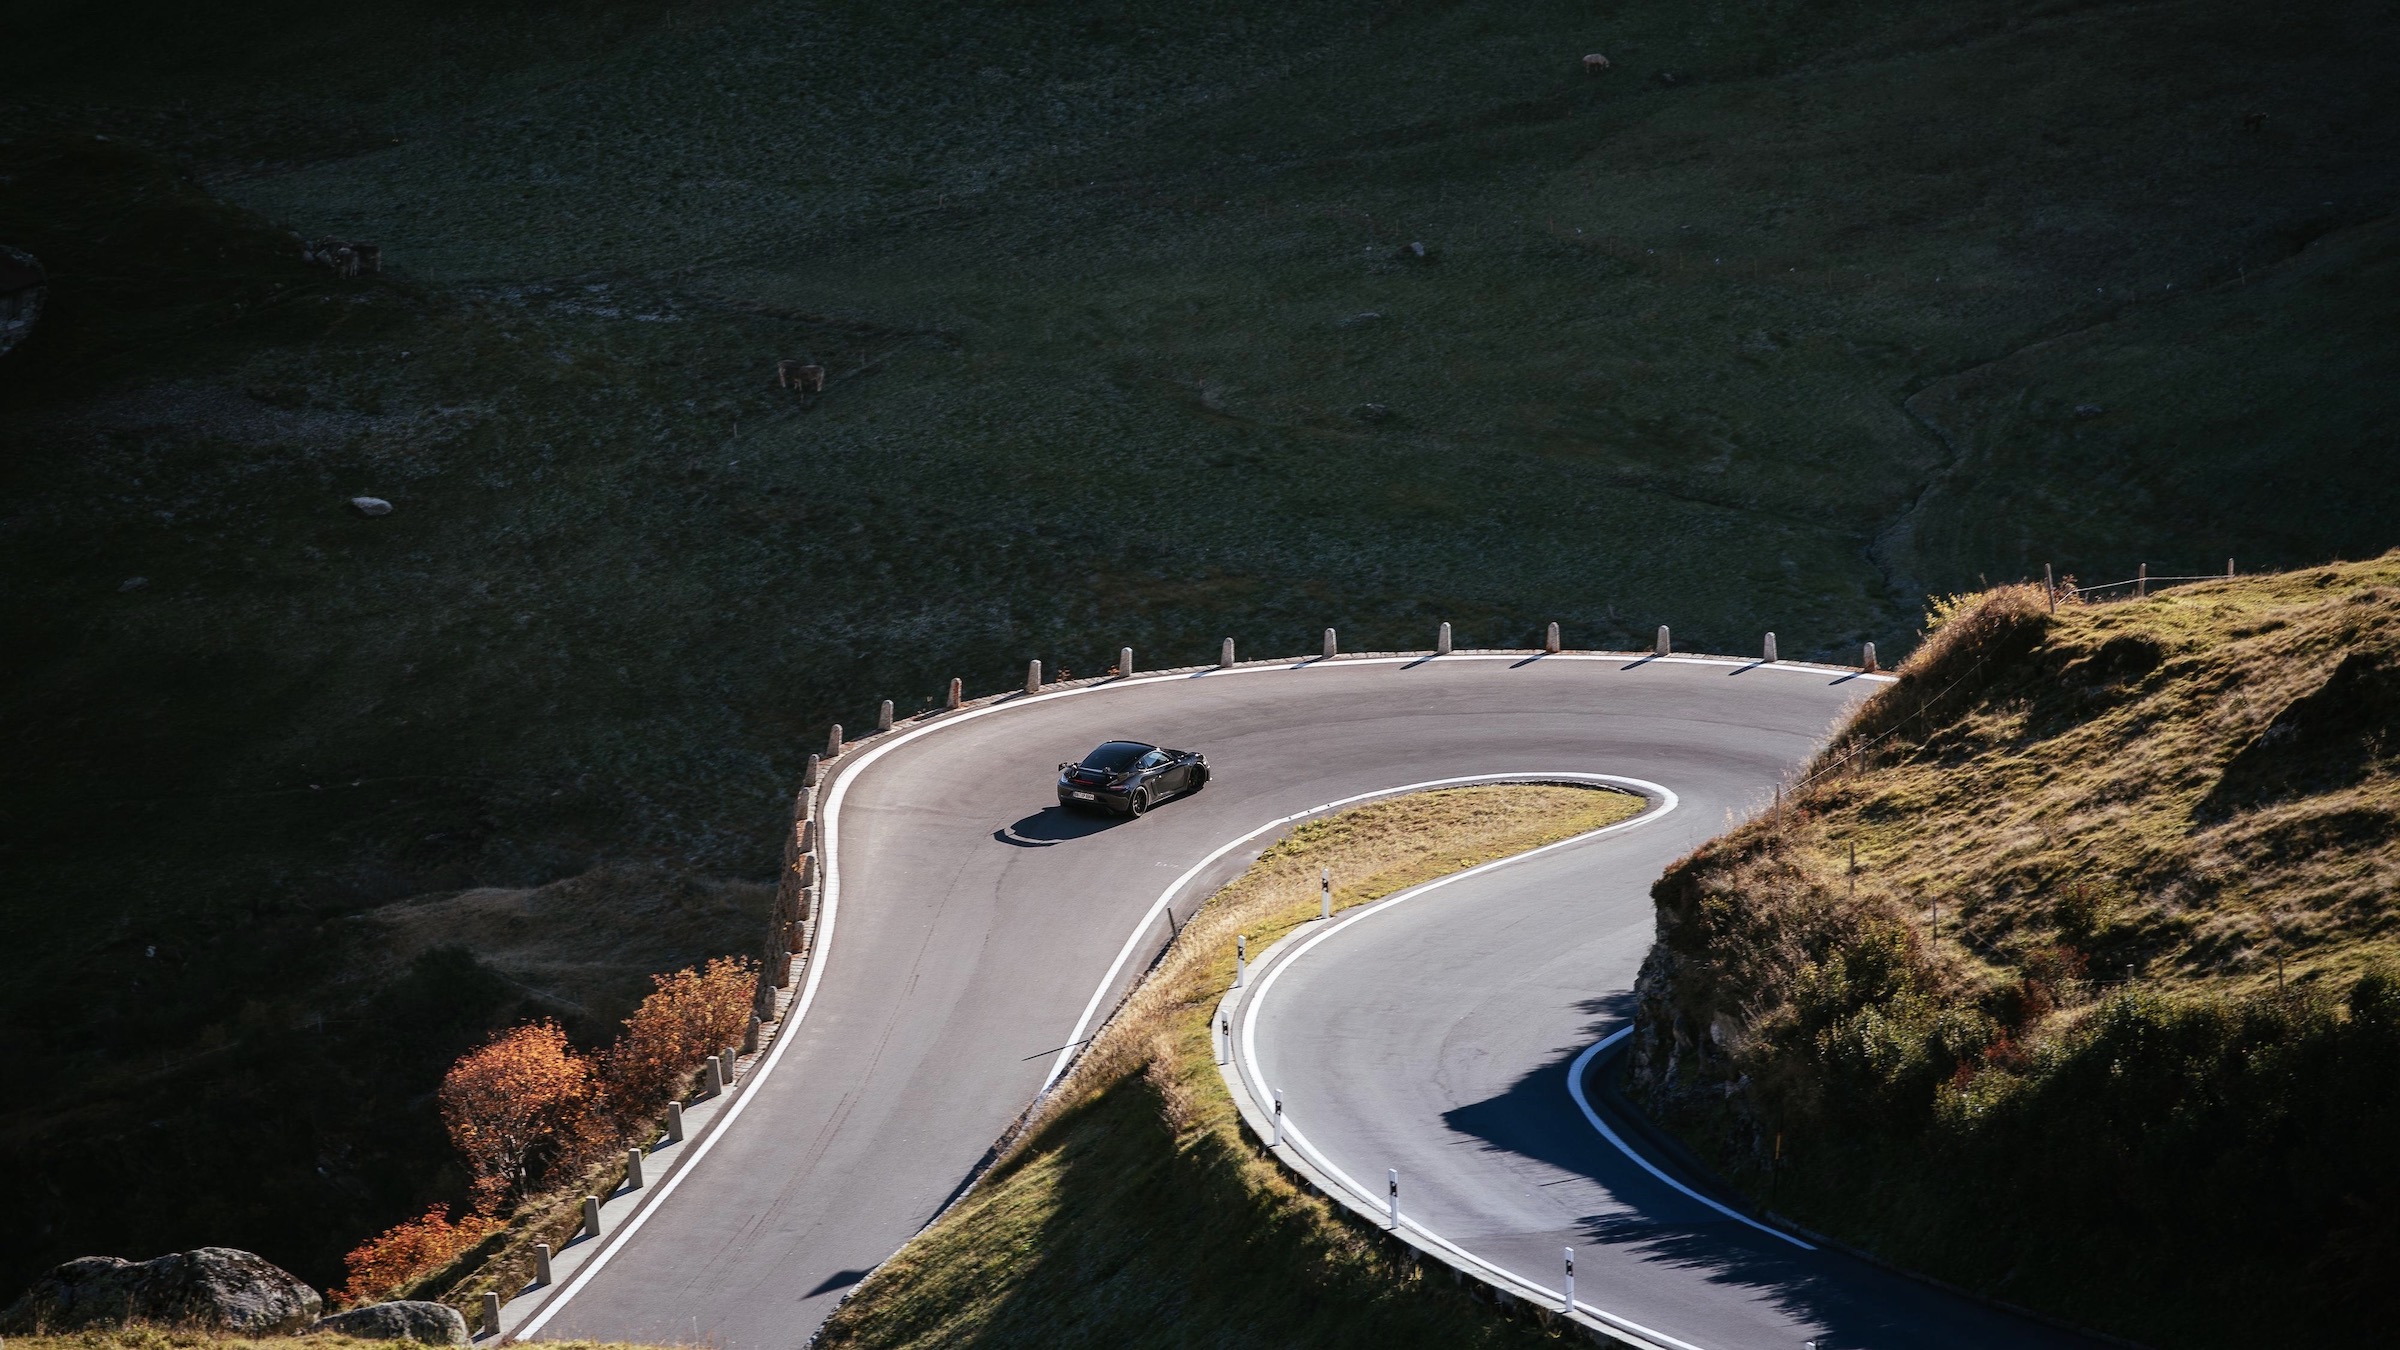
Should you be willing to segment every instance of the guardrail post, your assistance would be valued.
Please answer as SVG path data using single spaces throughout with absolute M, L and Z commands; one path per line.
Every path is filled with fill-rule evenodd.
M 1270 1148 L 1280 1148 L 1282 1144 L 1283 1124 L 1283 1102 L 1280 1090 L 1273 1090 L 1273 1121 Z
M 954 677 L 950 680 L 947 692 L 945 706 L 945 710 L 957 710 L 963 703 L 963 682 L 959 677 Z
M 1400 1226 L 1400 1179 L 1397 1169 L 1390 1169 L 1388 1173 L 1388 1191 L 1390 1223 L 1396 1233 Z
M 1130 677 L 1134 672 L 1133 649 L 1129 647 L 1122 647 L 1119 654 L 1118 671 L 1119 677 Z
M 482 1322 L 486 1334 L 497 1336 L 501 1331 L 500 1320 L 501 1303 L 499 1293 L 487 1290 L 481 1297 Z
M 1232 667 L 1235 663 L 1235 642 L 1230 636 L 1222 639 L 1219 666 L 1224 667 Z
M 1544 648 L 1545 653 L 1555 654 L 1561 651 L 1561 640 L 1560 625 L 1555 622 L 1550 622 L 1547 627 Z
M 705 1062 L 705 1090 L 710 1095 L 718 1095 L 724 1091 L 726 1083 L 723 1065 L 717 1056 L 711 1054 Z
M 1878 664 L 1875 644 L 1871 641 L 1863 643 L 1862 658 L 1862 670 L 1868 673 L 1875 673 L 1878 669 Z
M 1670 654 L 1671 650 L 1670 630 L 1667 625 L 1662 624 L 1658 626 L 1655 645 L 1655 655 L 1662 656 Z
M 1028 662 L 1024 691 L 1028 694 L 1038 693 L 1042 683 L 1042 664 L 1037 658 Z
M 667 1108 L 666 1125 L 666 1137 L 669 1142 L 682 1142 L 685 1137 L 682 1103 L 670 1101 Z
M 1337 653 L 1336 630 L 1329 626 L 1323 632 L 1322 657 L 1326 659 L 1333 658 Z
M 1436 655 L 1446 655 L 1451 653 L 1452 649 L 1451 626 L 1448 622 L 1442 622 L 1437 630 Z
M 823 757 L 828 760 L 838 758 L 843 748 L 843 729 L 839 723 L 830 726 L 826 750 Z
M 644 1183 L 643 1168 L 642 1164 L 643 1154 L 639 1147 L 627 1149 L 626 1158 L 626 1187 L 630 1190 L 643 1188 Z
M 1564 1294 L 1564 1311 L 1572 1314 L 1575 1304 L 1575 1272 L 1574 1249 L 1571 1245 L 1562 1249 L 1565 1287 Z
M 1763 649 L 1763 661 L 1774 664 L 1778 659 L 1776 634 L 1770 631 L 1765 634 Z
M 587 1238 L 596 1239 L 600 1236 L 602 1231 L 600 1202 L 597 1196 L 586 1196 L 583 1200 L 584 1234 Z
M 2147 567 L 2146 562 L 2137 565 L 2137 576 L 2135 580 L 2135 598 L 2142 598 L 2146 596 L 2147 582 Z
M 814 786 L 818 781 L 820 774 L 820 756 L 813 753 L 806 758 L 802 780 L 804 786 Z
M 1246 935 L 1237 935 L 1237 967 L 1236 976 L 1232 987 L 1237 988 L 1243 987 L 1246 971 Z
M 551 1285 L 554 1281 L 552 1269 L 552 1249 L 549 1243 L 537 1243 L 534 1248 L 537 1284 L 544 1287 Z
M 1332 912 L 1330 890 L 1330 867 L 1321 867 L 1321 919 L 1330 919 Z
M 877 721 L 877 732 L 885 732 L 892 729 L 894 717 L 894 706 L 892 700 L 886 699 L 880 702 Z

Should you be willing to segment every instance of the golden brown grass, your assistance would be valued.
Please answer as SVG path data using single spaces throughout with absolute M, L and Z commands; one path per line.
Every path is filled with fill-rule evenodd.
M 328 1333 L 287 1336 L 248 1336 L 197 1329 L 137 1323 L 124 1326 L 7 1337 L 11 1350 L 391 1350 L 409 1344 L 363 1339 Z M 629 1343 L 589 1341 L 552 1341 L 543 1343 L 561 1350 L 637 1350 Z
M 1215 1066 L 1207 1020 L 1233 973 L 1235 934 L 1249 934 L 1254 953 L 1318 913 L 1318 868 L 1333 867 L 1339 908 L 1367 902 L 1430 879 L 1618 821 L 1641 810 L 1640 798 L 1573 787 L 1513 785 L 1456 789 L 1371 804 L 1299 828 L 1194 915 L 1163 960 L 973 1193 L 878 1270 L 825 1326 L 823 1344 L 849 1348 L 985 1343 L 1124 1347 L 1293 1345 L 1494 1346 L 1547 1342 L 1549 1331 L 1493 1315 L 1444 1283 L 1434 1286 L 1261 1155 L 1246 1137 Z

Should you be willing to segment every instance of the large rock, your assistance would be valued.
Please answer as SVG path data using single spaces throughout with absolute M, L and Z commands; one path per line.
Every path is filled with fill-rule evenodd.
M 328 1316 L 316 1323 L 312 1330 L 371 1340 L 402 1340 L 441 1346 L 467 1346 L 471 1340 L 466 1319 L 457 1309 L 433 1301 L 403 1300 L 365 1306 Z
M 19 1333 L 141 1321 L 257 1335 L 295 1333 L 315 1323 L 323 1309 L 319 1294 L 295 1277 L 250 1252 L 206 1246 L 137 1263 L 113 1257 L 85 1257 L 63 1264 L 44 1275 L 0 1316 L 0 1330 Z

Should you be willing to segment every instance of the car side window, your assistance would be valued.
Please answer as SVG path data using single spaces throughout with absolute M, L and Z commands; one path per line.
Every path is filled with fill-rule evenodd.
M 1138 763 L 1137 768 L 1144 770 L 1154 769 L 1163 766 L 1169 762 L 1169 758 L 1163 751 L 1153 750 L 1144 755 Z

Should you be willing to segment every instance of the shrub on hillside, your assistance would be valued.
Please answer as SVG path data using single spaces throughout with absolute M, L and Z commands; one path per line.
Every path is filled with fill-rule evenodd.
M 497 1218 L 473 1211 L 454 1223 L 446 1206 L 436 1205 L 418 1217 L 399 1224 L 352 1250 L 344 1258 L 347 1280 L 334 1294 L 336 1300 L 349 1307 L 387 1300 L 403 1288 L 445 1267 L 504 1225 Z
M 625 1022 L 622 1036 L 601 1056 L 601 1076 L 611 1117 L 622 1129 L 634 1129 L 649 1121 L 707 1056 L 737 1041 L 746 1029 L 756 978 L 756 965 L 745 958 L 719 957 L 705 966 L 652 977 L 655 989 Z
M 575 1051 L 557 1023 L 545 1020 L 507 1030 L 453 1064 L 438 1094 L 445 1125 L 468 1170 L 479 1209 L 491 1210 L 523 1193 L 538 1172 L 578 1157 L 592 1139 L 597 1084 L 591 1063 Z

